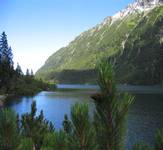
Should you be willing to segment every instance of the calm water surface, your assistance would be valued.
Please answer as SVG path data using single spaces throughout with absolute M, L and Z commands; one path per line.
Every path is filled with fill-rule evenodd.
M 70 115 L 70 110 L 71 106 L 77 102 L 81 103 L 86 102 L 89 104 L 90 110 L 90 114 L 92 114 L 94 107 L 93 101 L 90 97 L 90 95 L 96 92 L 97 88 L 96 86 L 78 85 L 59 85 L 59 88 L 63 89 L 53 92 L 46 92 L 44 91 L 39 93 L 33 97 L 28 97 L 12 98 L 7 101 L 6 106 L 16 111 L 20 115 L 30 111 L 31 102 L 35 100 L 37 104 L 37 113 L 43 110 L 46 118 L 54 123 L 56 128 L 59 129 L 62 127 L 62 122 L 65 114 Z M 142 140 L 153 144 L 154 138 L 154 134 L 158 128 L 163 128 L 163 94 L 132 94 L 135 95 L 135 102 L 132 106 L 130 110 L 128 119 L 127 138 L 127 146 L 129 150 L 132 144 L 138 141 Z M 75 89 L 76 86 L 76 90 L 70 90 Z

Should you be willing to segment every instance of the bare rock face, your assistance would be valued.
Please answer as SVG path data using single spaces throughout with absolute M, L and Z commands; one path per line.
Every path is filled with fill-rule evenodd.
M 112 22 L 112 16 L 109 16 L 105 18 L 102 24 L 104 25 Z
M 139 6 L 144 7 L 149 7 L 157 5 L 161 3 L 163 3 L 163 0 L 137 0 L 136 3 L 138 3 Z
M 163 0 L 134 0 L 136 1 L 130 4 L 124 9 L 116 13 L 115 15 L 106 17 L 100 25 L 99 24 L 98 30 L 105 25 L 109 25 L 108 24 L 110 25 L 115 21 L 119 19 L 122 19 L 127 16 L 131 14 L 141 12 L 150 10 L 154 8 L 159 5 L 162 5 L 163 4 Z
M 156 7 L 157 6 L 161 5 L 163 4 L 163 0 L 135 0 L 135 2 L 130 4 L 124 9 L 115 14 L 112 18 L 113 21 L 118 19 L 122 19 L 127 16 L 134 13 L 146 11 L 150 10 Z

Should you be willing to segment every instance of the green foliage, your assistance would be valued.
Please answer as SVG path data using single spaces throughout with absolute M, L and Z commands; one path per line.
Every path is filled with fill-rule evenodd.
M 62 48 L 52 55 L 48 59 L 45 64 L 36 74 L 37 78 L 42 78 L 46 80 L 56 80 L 62 83 L 95 83 L 97 76 L 91 72 L 94 69 L 96 61 L 96 58 L 103 57 L 110 58 L 115 58 L 116 66 L 116 77 L 119 83 L 140 84 L 161 84 L 163 81 L 163 70 L 161 66 L 162 62 L 162 58 L 163 40 L 162 28 L 163 30 L 163 6 L 160 6 L 153 9 L 148 12 L 143 13 L 135 13 L 114 22 L 110 26 L 110 22 L 104 25 L 100 24 L 89 30 L 85 32 L 80 35 L 66 47 Z M 87 76 L 87 73 L 85 71 L 90 72 L 90 76 Z
M 163 128 L 162 130 L 158 130 L 156 134 L 156 141 L 155 146 L 155 150 L 162 150 L 163 148 Z
M 8 46 L 7 36 L 5 32 L 2 32 L 2 33 L 0 41 L 0 63 L 4 63 L 8 65 L 9 67 L 13 67 L 13 59 L 12 61 L 13 57 L 12 59 L 13 56 L 11 47 Z
M 63 130 L 68 134 L 70 134 L 72 130 L 72 126 L 71 121 L 70 122 L 67 115 L 64 116 L 63 126 Z
M 17 75 L 18 76 L 22 76 L 23 74 L 21 67 L 17 62 L 17 66 L 15 70 L 15 71 Z
M 35 150 L 40 150 L 44 139 L 45 134 L 51 131 L 50 129 L 49 122 L 44 119 L 43 111 L 41 111 L 39 116 L 36 116 L 36 110 L 37 112 L 36 106 L 36 102 L 34 101 L 31 106 L 31 111 L 28 115 L 28 113 L 22 116 L 21 125 L 22 125 L 21 127 L 21 131 L 23 136 L 31 138 L 34 144 L 35 148 Z
M 63 150 L 67 150 L 68 148 L 68 143 L 66 135 L 63 131 L 60 131 L 55 133 L 54 145 L 54 149 L 58 150 L 57 149 Z
M 62 48 L 55 53 L 51 56 L 49 58 L 46 62 L 45 64 L 36 74 L 36 75 L 39 79 L 40 77 L 47 80 L 51 79 L 51 77 L 60 81 L 63 82 L 64 78 L 63 80 L 57 77 L 56 75 L 59 71 L 60 72 L 68 70 L 72 72 L 72 76 L 74 71 L 81 73 L 82 71 L 87 70 L 93 70 L 95 66 L 96 60 L 96 58 L 103 56 L 105 56 L 109 57 L 113 55 L 114 55 L 121 50 L 121 44 L 125 37 L 126 39 L 126 34 L 130 32 L 133 28 L 133 26 L 127 24 L 130 22 L 137 24 L 140 18 L 139 18 L 137 14 L 136 15 L 126 18 L 126 20 L 122 21 L 115 21 L 111 26 L 109 21 L 108 24 L 102 25 L 98 25 L 91 29 L 85 32 L 84 32 L 80 35 L 66 47 Z M 71 76 L 70 74 L 67 78 L 71 81 Z M 93 82 L 87 75 L 85 78 L 89 78 L 89 81 Z M 80 83 L 81 78 L 79 77 L 78 82 Z M 92 80 L 95 81 L 95 77 L 94 75 L 94 80 Z M 87 80 L 84 82 L 88 82 Z
M 71 150 L 94 150 L 96 149 L 96 145 L 94 137 L 95 132 L 93 127 L 92 126 L 90 121 L 89 114 L 88 105 L 86 104 L 80 104 L 76 103 L 71 109 L 72 128 L 72 134 L 69 134 L 72 136 L 68 139 L 70 140 L 69 145 Z
M 0 88 L 1 88 L 5 85 L 7 85 L 8 80 L 12 77 L 13 69 L 13 56 L 11 47 L 8 47 L 7 34 L 6 36 L 5 32 L 3 32 L 0 39 Z M 8 88 L 8 86 L 5 87 Z
M 18 146 L 17 150 L 33 150 L 33 146 L 34 146 L 33 142 L 31 138 L 22 138 L 20 141 L 19 148 Z
M 47 135 L 46 133 L 43 141 L 43 144 L 41 150 L 53 150 L 55 146 L 55 142 L 54 141 L 55 137 L 55 133 L 48 133 Z
M 42 146 L 41 150 L 67 150 L 68 148 L 68 144 L 67 137 L 65 133 L 66 132 L 60 131 L 59 132 L 51 133 L 46 134 L 43 142 L 43 146 Z
M 36 115 L 37 110 L 36 107 L 36 102 L 34 101 L 31 106 L 31 112 L 24 114 L 21 118 L 17 117 L 13 112 L 7 109 L 2 109 L 0 112 L 0 150 L 66 150 L 125 150 L 125 145 L 126 121 L 127 115 L 129 108 L 133 101 L 133 97 L 125 93 L 121 93 L 117 92 L 116 86 L 115 75 L 112 65 L 108 61 L 104 59 L 103 61 L 100 61 L 96 68 L 97 69 L 98 81 L 100 88 L 100 92 L 92 96 L 95 102 L 95 109 L 94 118 L 90 118 L 89 113 L 89 109 L 88 104 L 83 103 L 83 104 L 76 103 L 71 109 L 71 120 L 68 119 L 67 115 L 65 115 L 63 123 L 63 129 L 59 131 L 55 131 L 52 123 L 48 122 L 44 117 L 43 111 L 41 111 L 39 115 Z M 162 150 L 163 142 L 163 130 L 159 130 L 156 135 L 156 140 L 154 150 L 158 150 Z M 153 150 L 152 148 L 147 145 L 143 143 L 139 143 L 134 145 L 133 150 Z M 29 80 L 29 77 L 25 80 Z
M 99 62 L 96 67 L 98 78 L 98 84 L 100 87 L 101 91 L 103 94 L 107 94 L 111 96 L 115 96 L 112 94 L 115 94 L 116 90 L 115 92 L 116 88 L 115 79 L 115 73 L 113 69 L 113 66 L 104 59 L 104 60 Z
M 26 72 L 26 76 L 30 76 L 29 69 L 27 69 Z
M 157 7 L 147 14 L 148 15 L 143 16 L 137 25 L 131 33 L 129 34 L 128 39 L 125 43 L 125 46 L 123 52 L 120 56 L 115 57 L 116 61 L 116 65 L 117 77 L 122 83 L 139 84 L 160 84 L 163 82 L 163 78 L 162 76 L 163 70 L 161 66 L 162 62 L 163 62 L 162 55 L 163 55 L 162 51 L 163 43 L 161 42 L 160 41 L 163 36 L 162 34 L 163 14 L 162 9 L 163 11 L 163 6 L 159 6 L 161 7 Z
M 32 95 L 40 91 L 45 90 L 53 90 L 55 89 L 55 85 L 54 84 L 52 85 L 48 83 L 46 83 L 41 80 L 36 80 L 34 77 L 33 72 L 31 69 L 31 74 L 27 68 L 27 74 L 28 75 L 24 76 L 20 66 L 18 63 L 16 68 L 14 71 L 13 64 L 13 58 L 12 51 L 11 47 L 8 47 L 7 36 L 5 33 L 6 32 L 3 32 L 0 39 L 0 94 L 4 94 L 23 95 Z
M 117 92 L 116 87 L 115 80 L 114 78 L 115 74 L 112 65 L 105 60 L 99 63 L 97 67 L 98 81 L 98 83 L 100 87 L 101 93 L 91 96 L 95 100 L 96 110 L 94 122 L 96 131 L 96 136 L 97 142 L 99 145 L 99 149 L 108 150 L 124 150 L 125 148 L 125 140 L 126 126 L 125 128 L 127 114 L 130 106 L 132 103 L 134 98 L 131 96 L 127 94 L 121 94 Z
M 1 109 L 0 112 L 0 150 L 16 150 L 17 147 L 19 143 L 19 137 L 17 129 L 16 120 L 16 116 L 14 112 L 8 109 Z
M 46 83 L 40 80 L 36 80 L 33 76 L 16 76 L 10 81 L 9 88 L 7 91 L 8 93 L 16 95 L 33 95 L 37 93 L 38 92 L 45 90 L 53 90 L 55 89 L 55 85 L 52 85 L 48 83 Z
M 72 84 L 81 83 L 79 84 L 88 83 L 96 83 L 96 73 L 94 69 L 91 70 L 65 70 L 58 72 L 54 73 L 56 74 L 52 73 L 49 73 L 47 77 L 48 81 L 50 78 L 51 80 L 58 79 L 58 81 L 60 81 L 62 83 L 70 83 L 70 80 Z

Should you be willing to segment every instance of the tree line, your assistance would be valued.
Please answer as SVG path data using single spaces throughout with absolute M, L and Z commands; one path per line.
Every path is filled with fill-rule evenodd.
M 126 93 L 121 93 L 117 92 L 114 71 L 112 67 L 108 62 L 105 61 L 100 63 L 97 67 L 98 81 L 100 88 L 100 92 L 91 96 L 94 101 L 95 105 L 95 111 L 92 119 L 90 118 L 89 113 L 89 109 L 87 104 L 80 104 L 78 103 L 71 107 L 71 118 L 70 120 L 66 114 L 63 121 L 63 127 L 60 131 L 56 130 L 53 124 L 45 119 L 44 115 L 42 110 L 39 115 L 36 115 L 36 102 L 33 102 L 31 106 L 31 112 L 25 114 L 21 116 L 16 116 L 14 112 L 8 109 L 2 109 L 0 112 L 0 149 L 3 150 L 126 150 L 126 145 L 125 141 L 126 137 L 126 124 L 128 111 L 130 107 L 134 101 L 134 97 Z M 156 141 L 154 146 L 148 146 L 147 144 L 141 143 L 135 144 L 131 150 L 163 150 L 163 130 L 158 130 L 156 137 Z
M 18 63 L 16 69 L 14 69 L 13 54 L 11 46 L 8 45 L 7 34 L 4 32 L 3 31 L 0 37 L 0 94 L 13 94 L 20 95 L 33 94 L 41 90 L 43 90 L 51 88 L 52 87 L 48 84 L 40 80 L 36 80 L 34 77 L 33 70 L 29 71 L 27 68 L 26 75 L 23 74 L 21 67 Z

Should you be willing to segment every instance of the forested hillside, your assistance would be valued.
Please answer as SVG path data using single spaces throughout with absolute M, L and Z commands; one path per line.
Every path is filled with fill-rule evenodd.
M 62 83 L 70 83 L 74 82 L 79 83 L 95 83 L 96 78 L 96 74 L 94 72 L 94 68 L 97 60 L 104 57 L 112 61 L 115 65 L 116 70 L 117 74 L 117 78 L 120 83 L 143 84 L 162 84 L 162 68 L 160 67 L 162 62 L 162 52 L 163 26 L 162 28 L 163 20 L 163 8 L 161 0 L 158 4 L 154 4 L 150 1 L 145 3 L 134 3 L 130 5 L 125 9 L 121 11 L 112 17 L 108 17 L 100 24 L 85 32 L 80 35 L 66 47 L 64 47 L 59 50 L 51 56 L 49 57 L 44 66 L 40 68 L 36 74 L 37 77 L 47 80 L 56 80 Z M 90 78 L 86 75 L 91 72 Z M 84 79 L 80 80 L 82 76 Z

